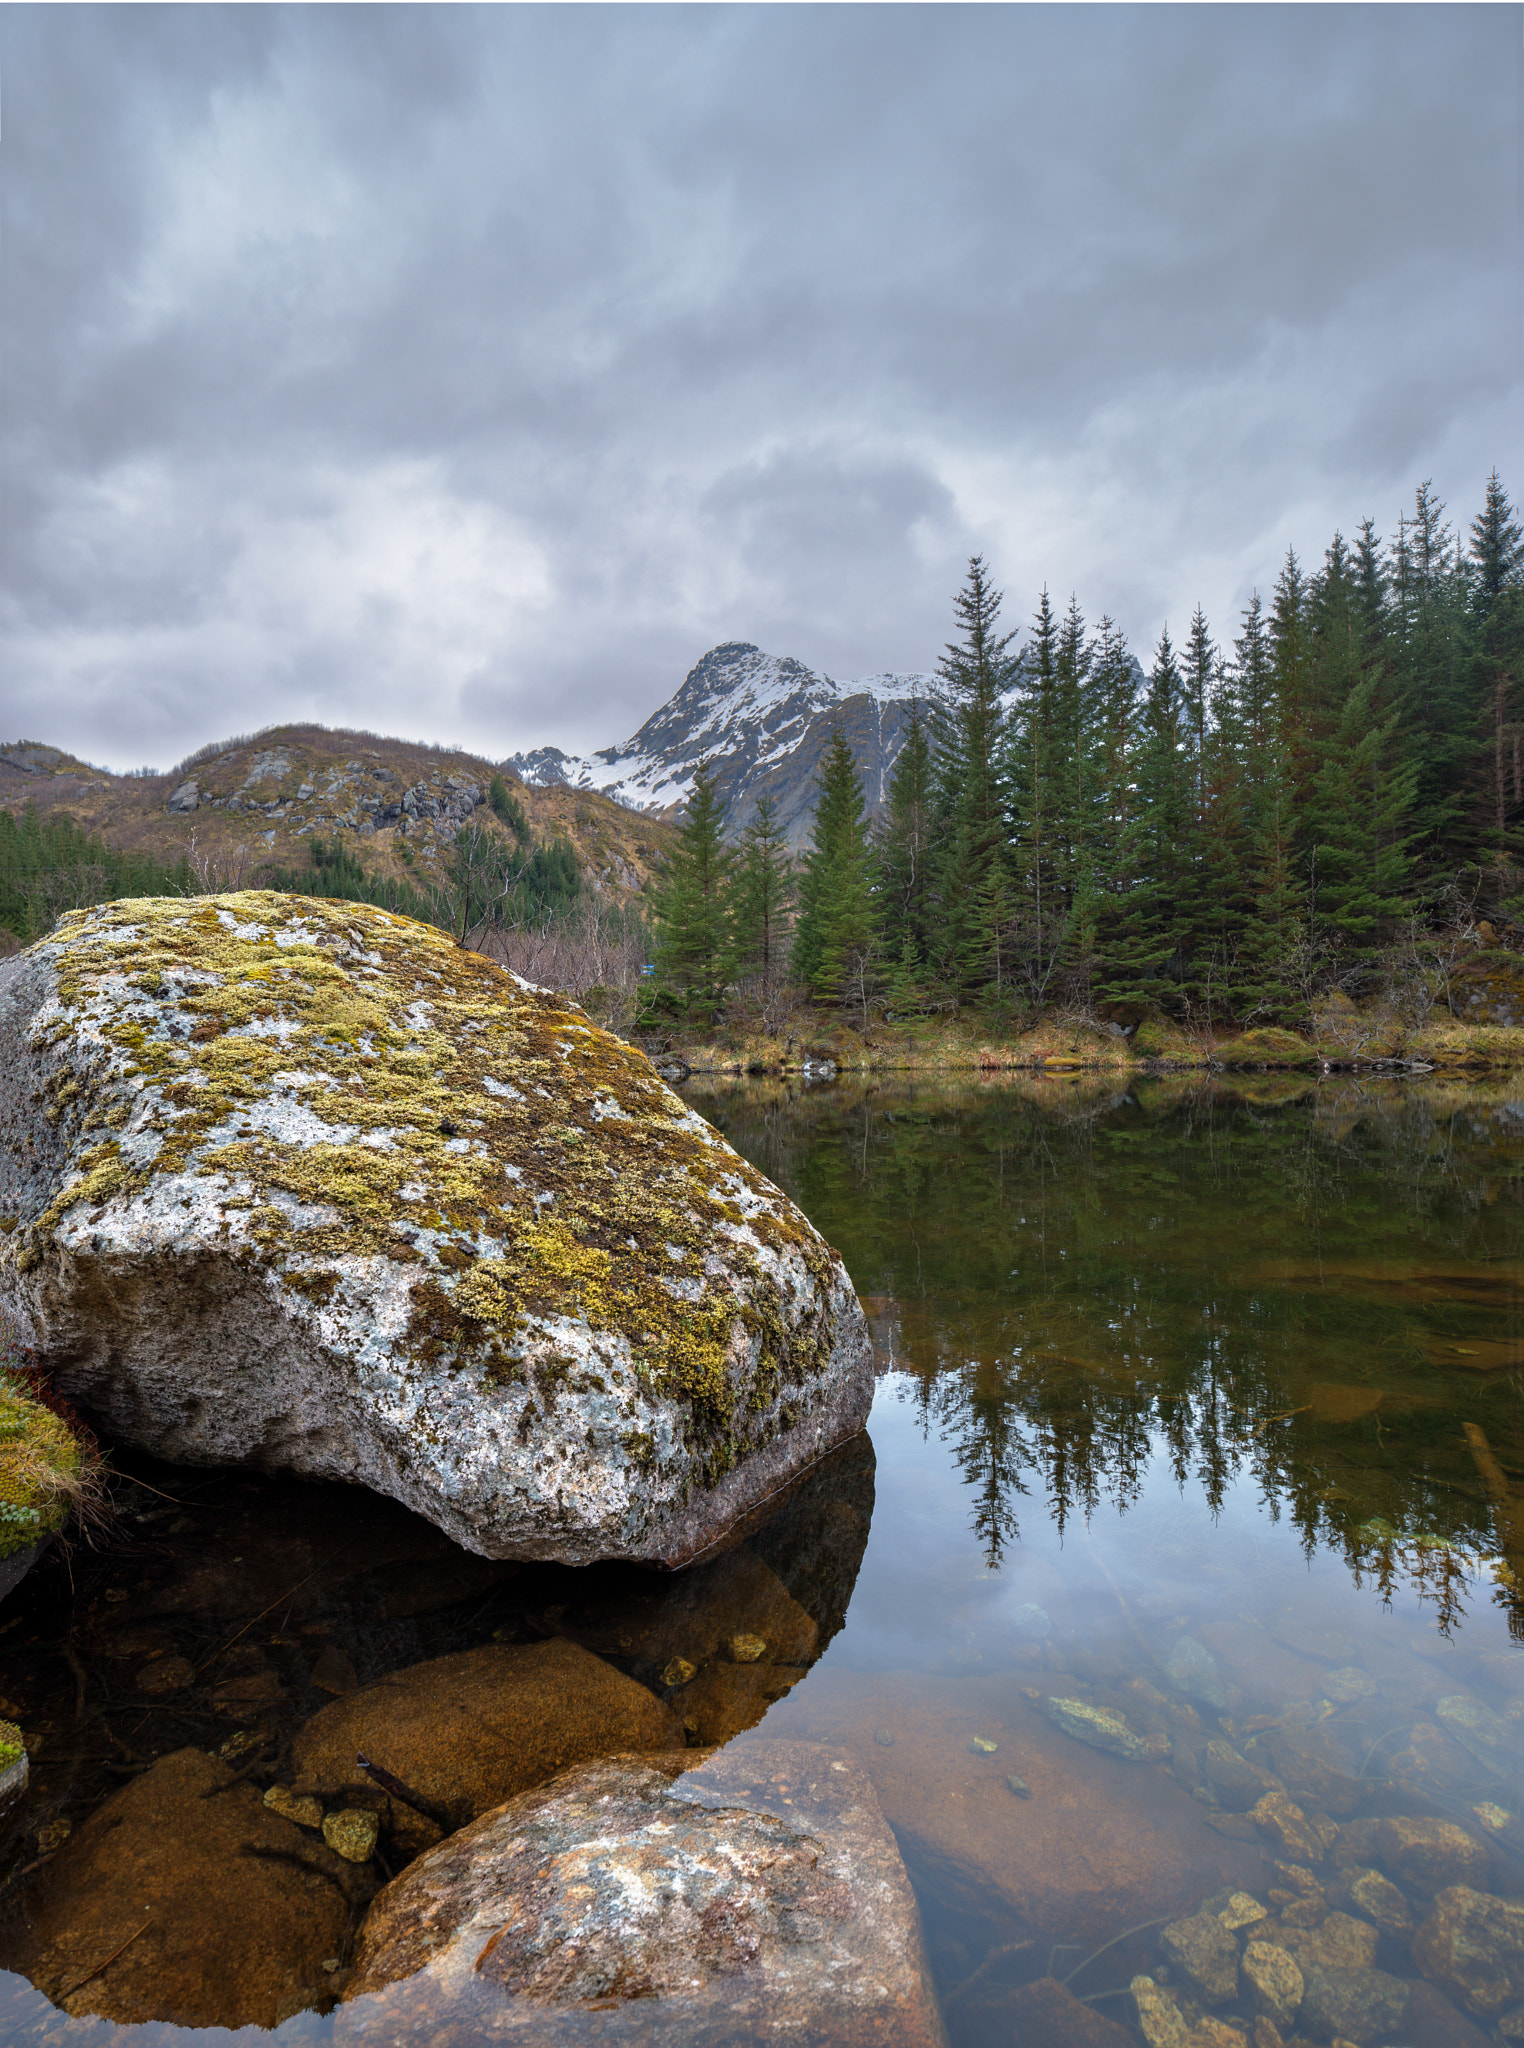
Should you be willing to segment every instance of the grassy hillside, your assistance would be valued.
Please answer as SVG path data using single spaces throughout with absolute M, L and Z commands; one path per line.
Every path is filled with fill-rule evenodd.
M 358 732 L 291 723 L 206 748 L 166 775 L 112 774 L 47 745 L 22 742 L 0 746 L 0 807 L 17 817 L 29 810 L 43 822 L 63 813 L 111 851 L 169 871 L 184 865 L 203 888 L 256 884 L 265 873 L 309 870 L 313 840 L 341 849 L 372 876 L 427 892 L 442 875 L 462 816 L 494 833 L 505 830 L 484 802 L 498 765 L 471 754 Z M 672 829 L 591 793 L 525 787 L 508 773 L 504 775 L 537 840 L 569 840 L 585 882 L 617 901 L 638 900 L 654 865 L 671 841 Z

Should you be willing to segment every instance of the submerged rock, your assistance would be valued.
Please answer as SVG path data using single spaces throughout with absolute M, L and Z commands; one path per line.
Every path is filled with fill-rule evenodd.
M 1374 1869 L 1356 1867 L 1347 1872 L 1349 1900 L 1359 1912 L 1372 1921 L 1379 1930 L 1400 1938 L 1411 1934 L 1414 1923 L 1406 1899 L 1400 1889 L 1382 1874 Z
M 1421 1970 L 1459 2000 L 1470 2011 L 1489 2020 L 1524 1996 L 1524 1904 L 1458 1885 L 1439 1891 L 1430 1914 L 1413 1937 L 1412 1953 Z
M 1323 1859 L 1325 1848 L 1321 1835 L 1298 1805 L 1283 1792 L 1278 1790 L 1265 1793 L 1250 1810 L 1249 1817 L 1293 1861 L 1317 1864 Z
M 353 1789 L 372 1789 L 355 1758 L 363 1753 L 458 1827 L 573 1765 L 616 1752 L 682 1750 L 684 1733 L 672 1710 L 641 1685 L 572 1643 L 555 1641 L 521 1647 L 488 1646 L 439 1658 L 403 1670 L 330 1703 L 305 1724 L 292 1747 L 294 1791 L 331 1798 Z
M 1265 1941 L 1250 1940 L 1245 1947 L 1241 1967 L 1244 1981 L 1256 2010 L 1269 2018 L 1278 2029 L 1288 2030 L 1302 2002 L 1304 1985 L 1302 1973 L 1294 1958 L 1283 1948 Z
M 1324 1969 L 1310 1968 L 1305 1973 L 1305 1988 L 1299 2014 L 1299 2026 L 1316 2041 L 1349 2041 L 1361 2047 L 1400 2039 L 1408 2017 L 1410 1992 L 1406 1981 L 1375 1968 Z
M 258 1791 L 213 1757 L 191 1748 L 168 1755 L 121 1789 L 70 1835 L 47 1866 L 30 1898 L 29 1925 L 11 1930 L 0 1949 L 0 1961 L 24 1973 L 71 2015 L 99 2014 L 119 2022 L 161 2020 L 187 2027 L 270 2027 L 304 2009 L 331 2001 L 325 1960 L 341 1949 L 352 1912 L 375 1888 L 365 1875 L 263 1803 Z
M 1129 1987 L 1141 2032 L 1150 2048 L 1183 2048 L 1189 2031 L 1185 2018 L 1172 1994 L 1157 1984 L 1153 1977 L 1146 1975 L 1134 1976 Z
M 1258 1848 L 1220 1838 L 1202 1808 L 1169 1776 L 1073 1740 L 1003 1676 L 969 1677 L 927 1673 L 863 1674 L 834 1667 L 828 1658 L 791 1696 L 771 1709 L 765 1733 L 839 1744 L 865 1767 L 919 1889 L 991 1945 L 1025 1938 L 1099 1946 L 1125 1927 L 1189 1912 L 1207 1888 L 1229 1892 L 1259 1883 L 1263 1868 Z M 987 1731 L 1001 1741 L 995 1756 L 969 1754 L 968 1738 Z M 1032 1797 L 1012 1796 L 1007 1780 L 1014 1770 Z M 893 1747 L 878 1742 L 879 1732 L 893 1734 Z
M 1485 1887 L 1491 1870 L 1491 1855 L 1485 1846 L 1455 1824 L 1425 1817 L 1398 1816 L 1379 1820 L 1374 1835 L 1388 1872 L 1420 1893 L 1432 1895 L 1447 1887 L 1466 1886 L 1478 1891 Z
M 0 1292 L 25 1315 L 60 1386 L 125 1439 L 179 1462 L 239 1463 L 365 1483 L 414 1507 L 465 1546 L 490 1557 L 691 1559 L 779 1486 L 862 1427 L 873 1388 L 867 1326 L 840 1261 L 795 1207 L 662 1084 L 644 1056 L 591 1024 L 575 1004 L 521 982 L 432 929 L 366 906 L 252 892 L 218 898 L 133 900 L 66 916 L 55 934 L 0 966 L 0 1032 L 17 1053 L 0 1074 L 0 1211 L 15 1219 L 0 1255 Z
M 1238 1984 L 1239 1952 L 1237 1943 L 1215 1914 L 1203 1911 L 1166 1926 L 1160 1934 L 1160 1945 L 1171 1964 L 1185 1976 L 1208 2005 L 1224 2004 L 1234 1997 Z
M 1375 1962 L 1378 1945 L 1378 1930 L 1366 1921 L 1340 1912 L 1323 1915 L 1316 1926 L 1302 1928 L 1286 1925 L 1273 1936 L 1267 1933 L 1264 1939 L 1276 1941 L 1295 1957 L 1304 1974 L 1311 1970 L 1359 1970 L 1371 1968 Z
M 696 2048 L 774 2035 L 831 2048 L 940 2048 L 943 2040 L 912 1893 L 890 1831 L 859 1768 L 811 1744 L 755 1742 L 690 1767 L 682 1758 L 613 1758 L 568 1774 L 499 1808 L 413 1865 L 377 1899 L 366 1921 L 336 2030 L 340 2044 L 459 2038 L 477 2043 L 516 2038 L 544 2046 L 586 2041 L 593 2008 L 598 2040 Z
M 1049 1719 L 1067 1735 L 1127 1761 L 1160 1761 L 1169 1755 L 1168 1739 L 1160 1735 L 1140 1736 L 1129 1725 L 1124 1715 L 1113 1709 L 1070 1698 L 1049 1697 L 1044 1703 L 1043 1710 Z
M 1010 1991 L 1000 2007 L 1002 2021 L 1010 2030 L 1007 2038 L 1027 2048 L 1132 2048 L 1133 2038 L 1126 2029 L 1071 1993 L 1063 1984 L 1049 1975 Z
M 1173 1644 L 1165 1666 L 1165 1674 L 1171 1686 L 1213 1708 L 1219 1710 L 1226 1706 L 1226 1687 L 1215 1658 L 1194 1636 L 1182 1635 Z

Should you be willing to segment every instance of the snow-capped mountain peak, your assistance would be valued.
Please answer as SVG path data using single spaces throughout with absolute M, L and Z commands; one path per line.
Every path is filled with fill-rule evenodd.
M 833 724 L 842 724 L 866 777 L 870 806 L 877 808 L 911 700 L 925 701 L 938 693 L 937 678 L 923 674 L 882 674 L 845 682 L 833 680 L 790 657 L 769 655 L 751 643 L 727 642 L 706 652 L 671 698 L 624 743 L 579 758 L 549 747 L 516 756 L 507 763 L 524 781 L 596 790 L 636 809 L 666 812 L 686 801 L 697 766 L 709 761 L 726 807 L 727 831 L 742 829 L 764 790 L 772 794 L 793 837 L 802 837 L 813 809 L 813 778 Z

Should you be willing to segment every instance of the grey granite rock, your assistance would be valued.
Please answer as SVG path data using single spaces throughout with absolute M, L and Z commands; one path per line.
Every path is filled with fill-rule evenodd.
M 339 2048 L 387 2048 L 401 2042 L 518 2040 L 544 2048 L 588 2040 L 593 2015 L 600 2044 L 661 2041 L 663 2048 L 711 2048 L 757 2038 L 796 2040 L 825 2048 L 943 2048 L 913 1895 L 893 1839 L 860 1766 L 811 1743 L 742 1742 L 711 1758 L 613 1758 L 568 1774 L 499 1808 L 420 1859 L 378 1897 L 367 1918 L 335 2030 Z
M 429 928 L 366 906 L 251 891 L 219 898 L 133 900 L 67 916 L 53 935 L 0 967 L 0 1211 L 18 1220 L 0 1247 L 0 1295 L 29 1325 L 58 1386 L 120 1438 L 178 1462 L 236 1464 L 362 1482 L 425 1514 L 460 1544 L 488 1556 L 687 1562 L 864 1423 L 874 1383 L 866 1323 L 841 1262 L 797 1209 L 662 1084 L 643 1055 L 593 1025 L 572 1001 L 531 987 Z

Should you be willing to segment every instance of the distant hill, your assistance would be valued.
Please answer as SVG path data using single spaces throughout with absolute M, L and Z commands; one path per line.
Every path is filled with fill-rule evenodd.
M 841 726 L 863 776 L 870 812 L 881 807 L 913 699 L 925 703 L 940 693 L 937 678 L 923 674 L 885 674 L 838 683 L 791 658 L 768 655 L 750 643 L 730 642 L 714 648 L 695 665 L 678 690 L 626 743 L 576 757 L 551 746 L 511 757 L 510 764 L 526 784 L 548 790 L 559 787 L 597 792 L 647 814 L 668 818 L 682 811 L 697 765 L 710 761 L 725 810 L 727 834 L 744 830 L 762 794 L 770 794 L 793 845 L 806 842 L 814 809 L 816 773 L 835 725 Z
M 146 852 L 171 864 L 188 855 L 216 886 L 257 885 L 261 867 L 304 865 L 311 837 L 337 838 L 371 872 L 424 886 L 440 868 L 460 822 L 475 815 L 490 820 L 486 799 L 494 772 L 509 780 L 538 838 L 567 837 L 588 883 L 624 898 L 640 893 L 671 838 L 671 827 L 590 790 L 522 785 L 511 763 L 496 764 L 465 752 L 307 724 L 290 724 L 209 746 L 168 775 L 113 775 L 51 746 L 24 742 L 0 746 L 0 805 L 9 810 L 65 811 L 112 846 Z

